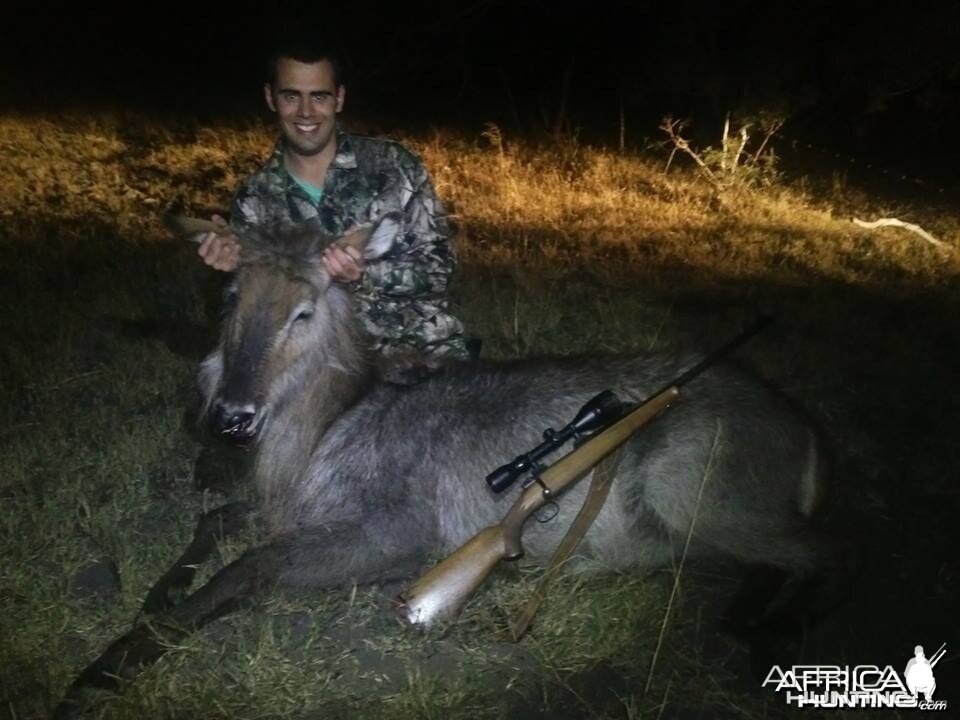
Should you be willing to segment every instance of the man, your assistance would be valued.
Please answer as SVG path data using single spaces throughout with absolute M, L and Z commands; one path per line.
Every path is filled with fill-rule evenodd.
M 243 182 L 232 202 L 230 225 L 238 234 L 253 226 L 318 222 L 325 232 L 337 236 L 357 225 L 374 221 L 390 211 L 403 218 L 393 247 L 385 256 L 367 264 L 357 250 L 329 247 L 321 258 L 333 281 L 348 284 L 356 298 L 362 320 L 371 337 L 386 380 L 407 384 L 451 361 L 469 359 L 461 322 L 448 313 L 447 285 L 455 264 L 445 212 L 419 159 L 397 143 L 345 134 L 338 126 L 337 117 L 344 107 L 345 90 L 336 56 L 325 50 L 306 46 L 287 46 L 272 54 L 263 94 L 268 107 L 276 114 L 282 134 L 271 157 L 264 167 Z M 240 248 L 236 237 L 210 234 L 202 242 L 198 253 L 212 268 L 229 272 L 237 269 Z
M 925 657 L 923 646 L 917 645 L 914 651 L 916 656 L 908 661 L 904 673 L 909 691 L 916 697 L 918 693 L 922 693 L 926 702 L 932 702 L 932 697 L 936 688 L 936 684 L 932 668 L 938 658 L 934 657 L 933 663 Z

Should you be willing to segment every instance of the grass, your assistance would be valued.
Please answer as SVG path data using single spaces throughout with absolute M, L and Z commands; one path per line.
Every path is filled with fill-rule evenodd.
M 455 214 L 460 267 L 453 296 L 458 311 L 490 357 L 648 348 L 671 350 L 719 345 L 761 310 L 776 312 L 780 322 L 740 352 L 743 361 L 801 405 L 831 440 L 837 483 L 827 523 L 839 529 L 852 524 L 882 563 L 869 564 L 849 610 L 804 648 L 810 661 L 838 663 L 849 657 L 897 666 L 921 639 L 936 645 L 949 638 L 958 573 L 949 552 L 947 516 L 958 500 L 951 478 L 958 459 L 952 433 L 959 412 L 947 389 L 954 387 L 959 229 L 955 216 L 936 207 L 873 201 L 853 187 L 814 193 L 815 181 L 717 193 L 687 170 L 663 171 L 663 157 L 627 155 L 578 145 L 535 146 L 490 133 L 475 139 L 445 135 L 403 138 L 422 155 Z M 0 718 L 44 717 L 76 673 L 131 623 L 148 588 L 188 541 L 196 515 L 245 491 L 241 480 L 200 490 L 193 464 L 198 446 L 187 415 L 197 359 L 213 341 L 223 278 L 201 267 L 192 250 L 166 237 L 157 218 L 169 203 L 200 213 L 227 206 L 231 189 L 269 152 L 272 132 L 257 123 L 161 125 L 144 117 L 116 115 L 0 119 L 0 266 L 7 270 L 0 292 L 0 463 Z M 693 564 L 685 569 L 649 691 L 644 688 L 673 581 L 669 570 L 645 577 L 598 571 L 564 574 L 521 644 L 507 643 L 507 624 L 539 577 L 533 568 L 503 568 L 451 627 L 427 635 L 401 628 L 386 608 L 383 590 L 366 588 L 271 598 L 252 611 L 218 621 L 151 668 L 121 695 L 101 698 L 96 717 L 310 718 L 669 717 L 683 710 L 711 717 L 785 717 L 783 701 L 747 677 L 745 648 L 715 631 L 716 600 L 736 582 L 734 567 Z M 904 230 L 863 231 L 849 221 L 854 216 L 896 215 L 922 224 L 948 246 L 935 249 Z M 240 541 L 222 547 L 220 563 L 240 553 Z M 890 615 L 913 619 L 894 630 Z

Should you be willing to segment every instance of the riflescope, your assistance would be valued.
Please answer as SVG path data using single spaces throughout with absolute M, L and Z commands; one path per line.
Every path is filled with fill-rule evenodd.
M 613 392 L 605 390 L 586 403 L 578 412 L 574 420 L 557 432 L 550 427 L 543 432 L 544 441 L 530 451 L 519 456 L 509 463 L 502 465 L 487 476 L 486 481 L 493 492 L 499 493 L 511 486 L 521 475 L 532 470 L 536 472 L 539 468 L 539 460 L 572 438 L 578 440 L 608 425 L 621 416 L 623 409 L 622 404 Z

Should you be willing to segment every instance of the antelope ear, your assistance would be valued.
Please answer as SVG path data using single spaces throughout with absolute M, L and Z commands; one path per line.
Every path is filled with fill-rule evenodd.
M 353 247 L 361 252 L 366 260 L 374 260 L 383 256 L 392 248 L 400 230 L 400 224 L 399 217 L 394 214 L 384 215 L 375 225 L 366 225 L 353 230 L 340 238 L 337 243 L 341 245 Z

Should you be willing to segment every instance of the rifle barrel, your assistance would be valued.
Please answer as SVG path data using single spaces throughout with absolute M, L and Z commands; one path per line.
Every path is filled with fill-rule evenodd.
M 945 655 L 945 649 L 946 643 L 943 643 L 939 649 L 934 653 L 928 661 L 931 667 L 935 666 L 938 661 Z
M 744 343 L 773 322 L 773 316 L 767 315 L 761 315 L 754 324 L 726 343 L 712 352 L 699 362 L 670 383 L 667 387 L 672 386 L 681 387 L 689 382 L 705 369 Z

